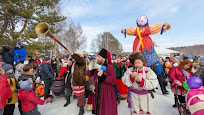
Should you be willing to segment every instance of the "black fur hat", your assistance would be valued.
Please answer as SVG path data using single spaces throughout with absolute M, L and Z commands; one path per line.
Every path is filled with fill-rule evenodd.
M 100 52 L 97 54 L 106 59 L 107 59 L 107 50 L 103 48 L 102 48 Z

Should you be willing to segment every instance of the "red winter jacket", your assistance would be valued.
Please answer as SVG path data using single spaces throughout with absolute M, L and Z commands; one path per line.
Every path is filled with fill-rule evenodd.
M 0 73 L 0 109 L 4 108 L 6 105 L 7 99 L 12 97 L 12 93 L 11 88 L 7 80 L 7 77 L 5 75 L 1 75 Z
M 182 84 L 184 81 L 186 81 L 186 77 L 183 76 L 183 72 L 178 69 L 178 67 L 173 67 L 170 72 L 170 78 L 172 80 L 173 83 L 177 81 L 180 81 Z M 192 77 L 193 76 L 193 73 L 192 72 L 190 73 L 190 77 Z M 182 77 L 183 76 L 183 77 Z M 182 79 L 183 78 L 183 79 Z
M 18 91 L 18 99 L 21 100 L 22 107 L 22 111 L 24 112 L 28 112 L 33 110 L 35 109 L 37 104 L 38 104 L 42 105 L 46 102 L 37 97 L 34 91 L 32 90 L 22 90 L 22 89 Z
M 173 93 L 176 94 L 175 90 L 177 90 L 174 88 L 176 88 L 177 83 L 179 82 L 184 83 L 182 82 L 186 81 L 186 77 L 184 77 L 183 72 L 178 69 L 178 67 L 173 67 L 170 72 L 170 78 L 172 82 L 171 83 L 171 88 Z M 178 88 L 177 86 L 178 90 L 177 92 L 179 96 L 180 95 L 185 96 L 187 92 L 183 87 L 178 86 Z M 190 76 L 191 78 L 193 75 L 191 71 Z

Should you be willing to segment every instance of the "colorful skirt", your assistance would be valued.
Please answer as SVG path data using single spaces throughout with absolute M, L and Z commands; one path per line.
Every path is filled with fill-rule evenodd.
M 156 52 L 154 48 L 154 45 L 152 45 L 152 49 L 149 51 L 145 49 L 143 49 L 143 52 L 146 57 L 147 61 L 146 62 L 146 66 L 148 67 L 154 64 L 159 61 L 159 57 Z

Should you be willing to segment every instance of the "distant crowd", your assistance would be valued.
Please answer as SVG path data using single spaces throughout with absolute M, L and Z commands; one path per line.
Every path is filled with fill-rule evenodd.
M 33 60 L 32 56 L 27 56 L 27 52 L 21 43 L 17 42 L 14 48 L 3 45 L 0 54 L 0 71 L 0 115 L 13 115 L 16 103 L 18 103 L 18 108 L 21 115 L 40 115 L 37 105 L 42 105 L 51 102 L 53 98 L 60 96 L 65 96 L 65 102 L 64 107 L 67 107 L 70 103 L 70 98 L 73 96 L 77 101 L 77 105 L 79 108 L 79 115 L 83 115 L 85 113 L 85 109 L 92 112 L 92 114 L 101 115 L 117 115 L 117 106 L 121 100 L 127 99 L 128 106 L 134 114 L 140 113 L 147 114 L 152 114 L 152 100 L 154 97 L 154 92 L 156 92 L 158 88 L 157 84 L 159 84 L 161 91 L 163 95 L 168 95 L 169 91 L 165 88 L 170 83 L 172 92 L 174 93 L 175 101 L 174 107 L 180 106 L 178 102 L 182 103 L 186 103 L 187 90 L 183 86 L 184 82 L 194 76 L 199 77 L 203 82 L 204 68 L 204 57 L 188 57 L 176 56 L 172 58 L 168 57 L 164 59 L 160 57 L 159 61 L 149 67 L 145 67 L 146 58 L 142 52 L 135 52 L 128 56 L 113 55 L 107 50 L 103 49 L 96 55 L 84 56 L 83 51 L 79 51 L 73 52 L 69 50 L 66 55 L 51 56 L 53 57 L 45 56 L 42 60 L 36 56 Z M 28 60 L 28 64 L 25 64 L 26 55 Z M 196 89 L 198 90 L 204 94 L 204 90 Z M 85 98 L 89 98 L 86 102 Z

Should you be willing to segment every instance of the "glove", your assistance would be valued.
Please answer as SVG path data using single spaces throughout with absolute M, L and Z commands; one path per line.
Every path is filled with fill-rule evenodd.
M 43 101 L 45 101 L 45 105 L 46 104 L 52 101 L 52 98 L 48 98 Z
M 17 93 L 18 93 L 18 89 L 15 89 L 14 92 Z
M 6 102 L 10 103 L 12 100 L 12 98 L 8 98 L 8 101 Z

